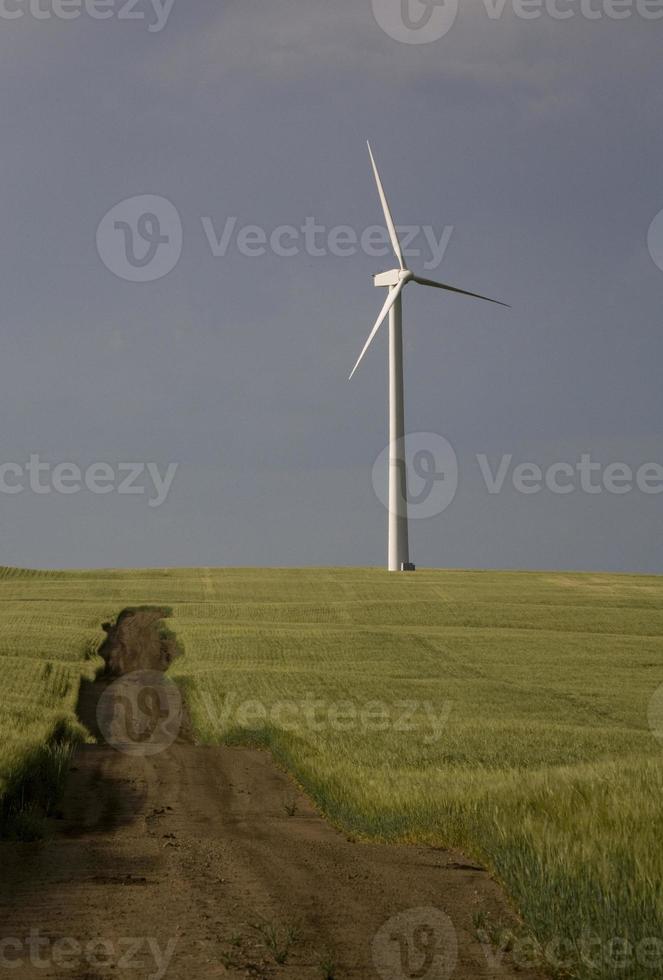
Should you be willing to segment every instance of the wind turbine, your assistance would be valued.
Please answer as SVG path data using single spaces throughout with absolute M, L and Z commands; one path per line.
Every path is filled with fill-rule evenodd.
M 349 378 L 353 376 L 382 323 L 389 313 L 389 482 L 388 503 L 389 515 L 388 538 L 388 570 L 393 571 L 414 571 L 409 559 L 407 500 L 407 481 L 405 449 L 402 320 L 402 303 L 401 294 L 405 286 L 411 282 L 487 301 L 505 307 L 509 305 L 485 296 L 416 275 L 405 266 L 399 239 L 370 144 L 368 143 L 369 154 L 390 239 L 399 267 L 374 276 L 374 286 L 388 288 L 388 295 Z

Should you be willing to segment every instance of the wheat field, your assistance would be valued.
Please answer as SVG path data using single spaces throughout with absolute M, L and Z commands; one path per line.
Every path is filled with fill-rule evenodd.
M 508 891 L 541 950 L 565 945 L 556 972 L 576 977 L 661 976 L 656 944 L 663 950 L 662 750 L 656 692 L 663 683 L 663 578 L 589 574 L 432 571 L 399 576 L 376 570 L 323 569 L 205 569 L 73 572 L 31 572 L 6 569 L 0 572 L 0 659 L 5 695 L 0 728 L 0 794 L 5 794 L 48 741 L 83 737 L 75 712 L 79 678 L 92 675 L 101 663 L 95 652 L 103 636 L 100 625 L 127 606 L 151 604 L 173 608 L 169 623 L 186 651 L 170 671 L 185 692 L 198 738 L 203 742 L 248 741 L 269 747 L 334 823 L 354 836 L 458 846 L 487 865 Z M 614 942 L 632 952 L 615 971 Z M 586 937 L 593 938 L 600 955 L 584 955 Z

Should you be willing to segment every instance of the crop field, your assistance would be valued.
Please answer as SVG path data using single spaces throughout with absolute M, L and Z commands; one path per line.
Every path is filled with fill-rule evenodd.
M 590 967 L 580 952 L 584 939 L 643 941 L 663 939 L 663 746 L 657 736 L 655 691 L 663 684 L 663 578 L 589 574 L 423 571 L 401 576 L 374 570 L 233 570 L 211 569 L 84 572 L 30 572 L 0 571 L 0 660 L 5 704 L 0 723 L 0 793 L 9 791 L 20 773 L 55 733 L 82 737 L 75 713 L 79 677 L 92 675 L 101 662 L 95 653 L 104 634 L 99 627 L 126 606 L 149 604 L 172 607 L 170 623 L 186 653 L 169 671 L 185 692 L 197 736 L 202 742 L 249 741 L 268 746 L 333 822 L 357 837 L 410 840 L 459 847 L 488 866 L 509 892 L 527 927 L 540 943 L 564 942 L 569 976 L 614 976 L 614 967 Z M 641 959 L 634 973 L 621 969 L 619 976 L 650 976 Z

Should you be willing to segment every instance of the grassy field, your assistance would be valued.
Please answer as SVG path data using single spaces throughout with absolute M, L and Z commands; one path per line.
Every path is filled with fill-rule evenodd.
M 375 570 L 193 570 L 0 574 L 0 659 L 5 697 L 0 730 L 0 793 L 27 757 L 65 725 L 74 733 L 77 678 L 99 665 L 92 654 L 102 637 L 99 624 L 132 603 L 172 606 L 171 625 L 187 653 L 170 671 L 186 691 L 196 729 L 202 741 L 251 740 L 270 746 L 332 820 L 354 835 L 458 845 L 487 864 L 504 884 L 550 961 L 577 977 L 660 977 L 663 973 L 663 748 L 648 725 L 648 705 L 663 679 L 663 578 L 543 573 L 434 572 L 398 576 Z

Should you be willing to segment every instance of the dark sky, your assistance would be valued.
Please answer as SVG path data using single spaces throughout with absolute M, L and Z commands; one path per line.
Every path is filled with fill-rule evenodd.
M 383 328 L 351 383 L 346 380 L 383 301 L 370 276 L 395 264 L 389 256 L 334 254 L 326 236 L 335 226 L 349 226 L 357 237 L 382 220 L 364 141 L 370 137 L 397 222 L 451 232 L 442 263 L 424 274 L 505 299 L 510 311 L 410 285 L 404 294 L 407 431 L 444 436 L 458 459 L 458 492 L 442 512 L 412 520 L 412 559 L 424 566 L 567 568 L 663 572 L 663 493 L 586 491 L 522 493 L 513 487 L 512 468 L 523 463 L 576 465 L 584 452 L 603 465 L 661 463 L 663 323 L 663 219 L 648 231 L 663 206 L 663 86 L 660 79 L 663 20 L 646 21 L 635 7 L 619 21 L 597 0 L 591 21 L 572 0 L 557 0 L 570 19 L 517 17 L 510 1 L 499 18 L 489 0 L 462 7 L 446 34 L 430 41 L 438 9 L 416 44 L 395 40 L 379 23 L 398 26 L 400 0 L 325 0 L 176 0 L 161 31 L 149 0 L 133 9 L 144 19 L 124 19 L 118 0 L 110 18 L 38 19 L 21 0 L 6 0 L 2 8 L 24 16 L 0 20 L 0 97 L 3 139 L 0 154 L 1 463 L 19 467 L 36 454 L 50 465 L 151 463 L 179 466 L 164 504 L 151 508 L 147 494 L 34 492 L 0 493 L 0 563 L 48 567 L 156 565 L 380 565 L 386 556 L 386 513 L 372 486 L 372 466 L 387 442 L 386 332 Z M 153 222 L 134 241 L 134 266 L 127 265 L 122 221 L 142 214 L 140 201 L 102 218 L 118 203 L 145 195 L 169 200 L 175 211 L 156 202 L 163 277 L 135 282 L 114 273 L 124 264 L 139 277 Z M 220 237 L 228 219 L 260 229 L 269 243 L 254 256 L 232 236 L 224 255 L 213 255 L 208 230 Z M 281 240 L 294 254 L 277 254 L 268 239 L 278 226 L 301 228 L 308 217 L 324 229 L 312 249 L 302 234 Z M 501 493 L 488 493 L 476 455 L 497 463 L 507 453 L 512 464 Z M 432 257 L 422 230 L 413 267 L 421 272 Z M 427 14 L 419 0 L 409 0 L 413 17 Z

